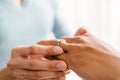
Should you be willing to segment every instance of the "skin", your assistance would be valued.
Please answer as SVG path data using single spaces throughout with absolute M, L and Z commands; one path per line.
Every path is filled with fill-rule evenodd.
M 118 53 L 116 50 L 112 49 L 107 45 L 103 43 L 95 38 L 84 29 L 85 30 L 81 30 L 76 33 L 76 37 L 66 37 L 62 38 L 65 40 L 61 41 L 61 45 L 62 49 L 63 47 L 64 53 L 63 55 L 60 55 L 56 58 L 64 60 L 68 65 L 68 67 L 77 73 L 78 75 L 87 80 L 119 80 L 120 78 L 120 67 L 119 69 L 120 63 L 120 58 L 118 57 L 117 57 L 116 53 Z M 16 54 L 12 54 L 12 57 L 9 63 L 8 62 L 8 67 L 2 70 L 0 73 L 4 78 L 0 78 L 2 80 L 9 80 L 11 76 L 12 79 L 13 78 L 15 77 L 18 80 L 22 79 L 23 80 L 33 80 L 44 79 L 46 76 L 48 80 L 58 80 L 59 79 L 55 77 L 51 77 L 50 79 L 47 77 L 52 75 L 53 76 L 57 76 L 55 75 L 49 71 L 57 71 L 55 70 L 57 69 L 53 69 L 53 66 L 49 68 L 47 68 L 42 64 L 40 64 L 46 60 L 47 62 L 51 61 L 46 58 L 46 55 L 39 55 L 38 58 L 35 56 L 33 56 L 33 53 L 35 53 L 39 52 L 39 50 L 37 51 L 36 52 L 37 48 L 31 52 L 29 52 L 32 54 L 28 54 L 26 58 L 27 51 L 24 49 L 18 48 L 12 51 L 14 52 L 11 53 L 15 53 L 19 54 L 19 50 L 22 55 L 25 50 L 25 56 L 17 55 Z M 53 45 L 54 41 L 48 43 L 44 42 L 40 42 L 41 44 L 43 43 L 43 45 Z M 23 0 L 19 0 L 20 4 L 24 3 L 23 2 Z M 9 79 L 5 78 L 7 74 L 9 76 Z M 47 74 L 45 76 L 37 73 Z M 62 70 L 58 70 L 57 72 L 62 72 Z M 9 74 L 13 74 L 14 75 L 13 77 Z M 42 61 L 40 61 L 38 59 L 39 57 Z M 2 73 L 6 72 L 6 74 L 4 74 Z M 27 48 L 28 52 L 30 51 Z M 50 72 L 50 74 L 48 75 L 48 73 Z M 58 74 L 57 77 L 59 77 Z M 44 72 L 47 71 L 46 73 Z M 31 51 L 31 47 L 30 50 Z M 22 50 L 23 52 L 21 52 Z M 44 64 L 46 64 L 45 62 Z M 42 67 L 40 66 L 42 65 Z M 47 56 L 48 58 L 48 55 Z
M 62 53 L 64 51 L 61 48 L 56 46 L 57 47 L 50 46 L 52 47 L 48 46 L 49 47 L 40 45 L 39 46 L 35 45 L 31 46 L 29 46 L 17 47 L 12 50 L 11 54 L 11 58 L 8 63 L 8 66 L 1 70 L 0 71 L 0 80 L 22 80 L 20 79 L 25 80 L 65 80 L 65 74 L 68 73 L 67 68 L 66 63 L 60 60 L 52 60 L 48 59 L 48 57 L 54 55 L 58 55 Z M 24 0 L 16 0 L 18 4 L 19 3 L 21 5 L 23 4 Z
M 60 46 L 63 48 L 64 52 L 62 55 L 57 56 L 57 58 L 58 58 L 65 61 L 70 69 L 71 69 L 81 77 L 86 80 L 120 80 L 120 57 L 116 54 L 120 54 L 119 52 L 97 39 L 86 30 L 87 29 L 82 28 L 76 32 L 76 36 L 74 37 L 66 37 L 62 38 L 65 40 L 61 40 L 61 42 Z M 38 42 L 38 44 L 47 45 L 56 45 L 54 44 L 58 41 L 54 40 L 49 40 L 51 41 L 42 41 Z
M 38 45 L 35 45 L 31 46 L 27 46 L 17 47 L 12 50 L 11 54 L 11 58 L 8 63 L 8 66 L 2 70 L 0 72 L 0 80 L 22 80 L 20 79 L 25 80 L 65 80 L 65 74 L 64 72 L 67 68 L 67 66 L 65 62 L 61 60 L 51 60 L 47 59 L 48 56 L 57 55 L 59 55 L 63 53 L 63 51 L 60 47 L 56 46 L 48 46 Z

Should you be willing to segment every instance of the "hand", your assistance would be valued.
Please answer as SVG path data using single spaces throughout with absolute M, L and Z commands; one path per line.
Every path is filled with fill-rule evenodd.
M 84 29 L 79 30 L 82 32 L 82 31 L 86 33 L 80 34 L 79 36 L 71 37 L 67 38 L 69 37 L 64 38 L 66 41 L 61 42 L 61 46 L 67 53 L 60 56 L 58 57 L 61 59 L 65 60 L 68 64 L 71 69 L 77 73 L 77 74 L 85 79 L 92 80 L 116 80 L 120 79 L 120 67 L 119 69 L 120 63 L 120 58 L 117 57 L 115 52 L 117 52 L 116 50 L 112 51 L 113 49 L 111 51 L 111 47 L 103 43 L 99 40 L 97 39 Z
M 66 37 L 62 38 L 65 40 L 62 40 L 60 46 L 63 48 L 64 52 L 62 55 L 58 56 L 58 58 L 63 60 L 66 61 L 70 69 L 71 69 L 75 72 L 80 76 L 86 80 L 119 80 L 120 78 L 120 58 L 118 57 L 117 57 L 116 53 L 118 53 L 117 51 L 113 49 L 111 51 L 111 47 L 105 44 L 99 40 L 97 39 L 88 32 L 87 31 L 86 29 L 82 28 L 77 32 L 75 37 Z M 49 45 L 53 45 L 57 42 L 55 40 L 53 41 L 42 41 L 38 43 L 40 44 Z
M 39 45 L 35 45 L 33 46 L 29 46 L 17 47 L 12 50 L 11 58 L 9 62 L 8 61 L 8 66 L 7 68 L 11 74 L 9 75 L 14 76 L 12 77 L 14 78 L 9 80 L 15 80 L 13 79 L 19 80 L 45 80 L 43 79 L 48 80 L 65 80 L 65 75 L 63 71 L 67 68 L 67 66 L 64 61 L 58 60 L 48 60 L 46 57 L 53 55 L 57 55 L 62 54 L 63 50 L 60 47 L 56 46 L 47 46 Z M 2 78 L 1 80 L 3 80 Z

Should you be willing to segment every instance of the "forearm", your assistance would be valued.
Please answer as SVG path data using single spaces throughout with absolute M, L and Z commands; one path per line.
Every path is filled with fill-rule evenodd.
M 5 68 L 1 70 L 0 71 L 0 80 L 13 80 L 13 77 L 11 71 L 10 72 L 9 68 Z

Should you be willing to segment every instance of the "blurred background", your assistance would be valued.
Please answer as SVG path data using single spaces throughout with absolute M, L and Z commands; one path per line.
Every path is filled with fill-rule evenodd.
M 99 38 L 100 39 L 108 43 L 113 46 L 117 49 L 120 50 L 120 7 L 119 9 L 120 5 L 120 0 L 63 0 L 63 1 L 61 0 L 62 4 L 62 8 L 64 5 L 64 9 L 63 13 L 66 13 L 67 18 L 71 25 L 74 26 L 75 29 L 78 29 L 79 27 L 84 26 L 88 28 L 92 34 Z M 73 16 L 73 17 L 70 16 L 74 15 Z M 120 55 L 119 53 L 118 55 Z
M 112 45 L 119 50 L 120 48 L 120 30 L 119 32 L 120 28 L 120 8 L 118 7 L 120 7 L 119 3 L 120 5 L 120 0 L 64 0 L 60 0 L 61 2 L 61 6 L 62 4 L 61 8 L 63 9 L 63 15 L 66 19 L 67 20 L 69 25 L 72 25 L 75 29 L 75 30 L 80 27 L 83 26 L 87 27 L 91 32 L 92 33 L 97 37 L 107 42 Z
M 1 52 L 8 54 L 6 53 L 10 53 L 11 49 L 16 46 L 21 45 L 32 44 L 39 40 L 46 39 L 51 39 L 55 36 L 56 38 L 60 38 L 62 36 L 72 36 L 78 28 L 83 27 L 87 27 L 91 33 L 100 39 L 108 43 L 113 46 L 117 49 L 119 50 L 120 48 L 120 0 L 24 0 L 24 3 L 22 5 L 23 10 L 16 0 L 0 0 L 0 38 L 0 49 L 4 51 Z M 81 80 L 75 73 L 71 72 L 72 73 L 67 76 L 67 80 Z M 35 36 L 30 32 L 34 30 L 34 27 L 39 31 L 37 31 L 40 35 L 36 33 L 34 34 L 38 36 Z M 0 55 L 1 60 L 6 60 L 6 63 L 9 58 L 3 58 L 7 55 Z M 27 3 L 25 1 L 29 1 L 29 6 L 34 6 L 35 4 L 35 7 L 26 7 Z M 55 26 L 57 27 L 53 30 L 52 30 L 47 26 Z M 66 33 L 65 34 L 59 33 L 59 29 L 60 30 Z M 39 9 L 40 5 L 41 5 L 45 6 Z M 45 4 L 45 2 L 49 1 L 50 3 Z M 53 19 L 55 19 L 55 23 L 52 22 Z M 3 63 L 0 63 L 0 65 L 4 65 L 4 61 Z M 39 10 L 42 10 L 43 13 L 39 12 Z M 34 26 L 39 26 L 43 28 L 42 29 L 38 27 Z M 57 28 L 62 26 L 62 29 Z M 46 11 L 46 8 L 48 8 L 48 11 Z M 54 12 L 50 11 L 52 9 Z M 26 26 L 30 26 L 26 28 L 25 29 Z M 6 48 L 8 50 L 3 50 Z M 40 15 L 41 16 L 37 16 L 35 15 Z M 47 30 L 51 30 L 50 32 Z M 39 36 L 39 38 L 35 37 Z M 52 6 L 49 5 L 52 4 Z M 54 18 L 51 17 L 55 16 L 54 17 Z M 4 33 L 4 38 L 3 36 Z M 16 36 L 17 38 L 14 37 Z

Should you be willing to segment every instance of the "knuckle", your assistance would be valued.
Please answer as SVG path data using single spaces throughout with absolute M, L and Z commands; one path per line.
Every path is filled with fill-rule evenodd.
M 20 47 L 16 47 L 12 49 L 11 52 L 11 56 L 13 56 L 19 51 Z
M 85 47 L 84 48 L 88 50 L 95 48 L 91 45 L 87 44 L 83 46 Z
M 79 42 L 85 42 L 85 39 L 81 36 L 75 36 L 77 37 L 73 38 Z
M 36 45 L 31 45 L 33 46 L 30 46 L 27 50 L 28 53 L 33 54 L 34 54 L 36 49 Z
M 55 75 L 59 77 L 61 77 L 65 75 L 65 73 L 61 72 L 56 72 Z
M 74 37 L 63 37 L 65 38 L 61 38 L 67 41 L 69 43 L 74 42 Z
M 7 67 L 11 67 L 15 66 L 15 62 L 11 60 L 7 63 Z
M 69 37 L 64 37 L 61 39 L 67 40 L 71 40 L 71 38 Z
M 37 72 L 33 75 L 37 78 L 43 78 L 44 75 L 46 75 L 41 72 Z
M 28 64 L 28 65 L 30 69 L 35 68 L 36 64 L 37 63 L 33 60 L 30 60 Z
M 52 50 L 56 47 L 48 47 L 47 52 L 47 53 L 52 54 L 55 52 Z
M 55 64 L 53 63 L 49 63 L 48 65 L 48 69 L 56 69 L 55 66 Z
M 82 36 L 76 36 L 74 39 L 81 40 L 79 39 L 83 39 Z
M 28 77 L 29 75 L 27 72 L 21 69 L 14 69 L 12 72 L 14 78 L 16 79 L 20 79 L 21 80 Z
M 44 44 L 46 42 L 44 41 L 38 41 L 37 44 Z
M 15 69 L 12 73 L 14 78 L 16 78 L 16 79 L 20 77 L 19 72 L 18 73 Z
M 73 49 L 75 48 L 73 47 L 77 47 L 71 44 L 69 44 L 68 50 Z

